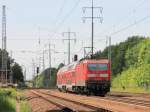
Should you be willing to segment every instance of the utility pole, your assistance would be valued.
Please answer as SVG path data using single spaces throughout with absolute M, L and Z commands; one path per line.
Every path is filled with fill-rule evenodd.
M 24 68 L 23 73 L 24 77 L 24 81 L 26 81 L 26 66 L 24 65 L 22 65 L 23 70 Z
M 85 19 L 90 19 L 92 22 L 92 29 L 91 42 L 91 58 L 93 58 L 94 50 L 94 21 L 95 19 L 99 19 L 102 24 L 103 18 L 100 16 L 95 16 L 94 13 L 94 9 L 96 9 L 100 11 L 100 14 L 102 14 L 102 12 L 103 8 L 101 7 L 94 7 L 94 0 L 90 1 L 92 2 L 92 6 L 90 7 L 83 7 L 83 11 L 85 14 L 86 9 L 91 9 L 91 13 L 92 11 L 91 16 L 92 17 L 83 17 L 83 21 L 87 20 Z
M 10 73 L 9 80 L 10 83 L 13 83 L 13 76 L 12 69 L 10 69 Z M 13 59 L 13 51 L 11 49 L 10 54 L 10 58 Z M 13 64 L 9 65 L 12 66 L 12 65 Z
M 39 47 L 38 50 L 41 50 L 41 40 L 40 27 L 39 27 L 38 31 L 39 35 L 38 46 Z M 41 69 L 41 58 L 40 53 L 39 55 L 37 51 L 38 59 L 39 57 L 38 61 L 39 73 Z
M 50 72 L 49 70 L 50 74 L 50 79 L 51 77 L 51 70 L 52 66 L 51 61 L 51 47 L 52 45 L 55 49 L 55 44 L 51 44 L 51 41 L 49 44 L 49 64 Z
M 106 37 L 106 44 L 108 47 L 108 57 L 107 57 L 111 62 L 111 37 Z M 108 43 L 108 44 L 107 45 L 107 43 Z
M 49 62 L 50 72 L 50 76 L 51 74 L 51 43 L 49 43 Z
M 45 70 L 45 57 L 44 53 L 45 53 L 43 49 L 43 58 L 42 56 L 43 60 L 43 70 Z
M 2 49 L 6 50 L 6 7 L 7 6 L 3 5 L 2 10 Z
M 36 78 L 35 67 L 35 63 L 33 57 L 32 59 L 32 68 L 33 76 L 33 80 L 35 80 L 34 85 L 35 88 L 36 86 Z
M 109 47 L 108 51 L 109 49 L 108 54 L 108 58 L 110 62 L 110 70 L 111 68 L 111 37 L 107 38 L 109 39 Z
M 7 76 L 8 78 L 7 74 L 8 76 L 7 71 L 8 73 L 7 66 L 7 48 L 6 50 L 7 45 L 7 41 L 5 40 L 7 40 L 6 35 L 6 7 L 4 4 L 2 7 L 2 66 L 1 70 L 2 78 L 2 83 L 6 83 L 7 85 Z
M 32 64 L 33 76 L 35 79 L 35 73 L 36 75 L 35 70 L 35 63 L 33 58 L 32 60 Z
M 67 32 L 63 32 L 63 36 L 65 36 L 65 34 L 66 34 L 68 38 L 66 39 L 62 39 L 68 41 L 68 64 L 70 64 L 70 46 L 71 40 L 77 41 L 76 40 L 75 38 L 71 38 L 72 33 L 75 37 L 76 35 L 76 33 L 75 32 L 71 32 L 70 30 Z

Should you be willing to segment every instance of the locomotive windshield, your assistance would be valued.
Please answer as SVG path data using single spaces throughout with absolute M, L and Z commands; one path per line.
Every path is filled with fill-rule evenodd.
M 91 70 L 97 70 L 97 65 L 95 64 L 88 64 L 88 69 Z
M 108 68 L 107 64 L 98 64 L 98 70 L 108 70 Z
M 104 71 L 108 70 L 108 65 L 106 64 L 88 64 L 88 70 L 93 70 L 91 71 L 98 70 Z

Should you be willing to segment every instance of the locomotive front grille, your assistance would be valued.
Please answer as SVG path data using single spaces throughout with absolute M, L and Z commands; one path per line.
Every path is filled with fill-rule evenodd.
M 86 82 L 88 88 L 99 87 L 103 87 L 101 88 L 105 87 L 103 88 L 107 87 L 110 87 L 110 81 L 103 81 L 105 80 L 102 81 L 98 80 L 100 81 L 90 80 Z

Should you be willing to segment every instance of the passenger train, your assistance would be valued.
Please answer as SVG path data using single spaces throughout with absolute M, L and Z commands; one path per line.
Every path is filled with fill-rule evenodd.
M 58 71 L 57 76 L 57 86 L 60 91 L 65 91 L 65 92 L 69 91 L 77 93 L 88 94 L 93 94 L 98 95 L 105 96 L 106 93 L 110 91 L 110 74 L 111 72 L 110 67 L 110 63 L 108 59 L 92 60 L 89 59 L 89 60 L 78 61 L 63 67 Z

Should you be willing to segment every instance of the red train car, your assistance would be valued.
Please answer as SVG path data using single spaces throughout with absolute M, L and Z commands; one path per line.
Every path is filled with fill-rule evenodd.
M 91 93 L 98 94 L 103 96 L 108 92 L 110 91 L 110 64 L 109 60 L 105 59 L 100 59 L 102 60 L 86 60 L 75 62 L 60 69 L 57 74 L 57 86 L 59 90 L 64 91 L 70 91 L 78 93 L 86 93 L 90 94 Z

